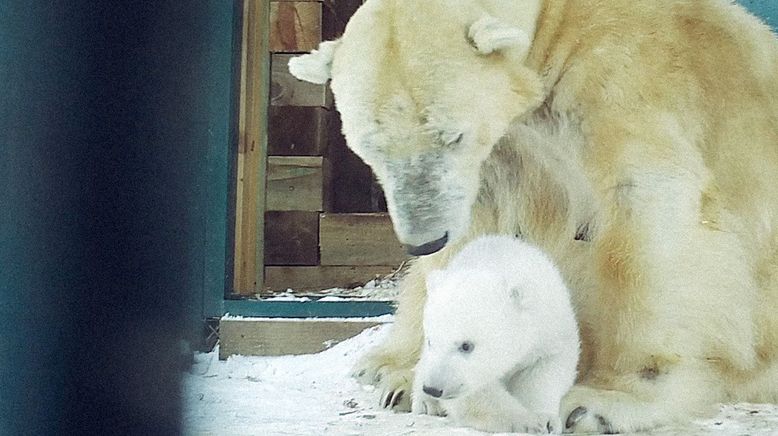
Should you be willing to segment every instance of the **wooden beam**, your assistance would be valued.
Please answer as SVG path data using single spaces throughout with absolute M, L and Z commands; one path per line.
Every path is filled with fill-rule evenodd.
M 238 294 L 249 295 L 256 293 L 263 281 L 263 242 L 265 191 L 264 187 L 267 143 L 267 112 L 269 72 L 268 41 L 269 2 L 265 0 L 244 0 L 243 6 L 242 41 L 239 116 L 239 137 L 237 167 L 234 266 L 235 264 L 233 291 Z
M 318 156 L 273 156 L 268 158 L 267 176 L 266 211 L 323 211 L 330 210 L 330 164 L 325 158 Z
M 398 266 L 408 258 L 401 243 L 397 240 L 388 214 L 384 213 L 354 214 L 333 214 L 325 213 L 320 216 L 319 230 L 320 264 L 329 266 L 366 265 L 375 265 Z
M 318 2 L 281 2 L 273 1 L 270 5 L 270 50 L 274 52 L 306 52 L 317 48 L 321 41 L 322 33 L 322 4 Z
M 311 354 L 325 350 L 340 342 L 361 333 L 365 329 L 373 327 L 382 323 L 375 321 L 329 321 L 259 320 L 231 319 L 227 317 L 220 321 L 220 337 L 219 358 L 223 360 L 232 355 L 256 355 L 269 356 Z
M 389 275 L 396 270 L 392 266 L 321 266 L 297 267 L 267 266 L 265 270 L 265 282 L 263 288 L 263 293 L 270 294 L 277 292 L 284 292 L 291 289 L 297 292 L 306 292 L 323 290 L 333 288 L 352 288 L 363 285 L 372 280 Z

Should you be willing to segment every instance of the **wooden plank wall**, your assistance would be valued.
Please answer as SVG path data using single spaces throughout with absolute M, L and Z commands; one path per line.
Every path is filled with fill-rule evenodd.
M 270 7 L 270 22 L 271 26 L 270 39 L 270 50 L 274 52 L 307 52 L 316 48 L 321 40 L 322 16 L 322 5 L 317 1 L 301 1 L 272 1 Z
M 266 210 L 271 211 L 291 211 L 296 210 L 319 211 L 330 210 L 330 199 L 329 180 L 331 171 L 329 162 L 323 156 L 269 156 L 268 161 Z
M 271 65 L 268 154 L 266 188 L 264 282 L 259 293 L 272 293 L 290 288 L 300 291 L 352 286 L 392 272 L 406 258 L 393 233 L 390 220 L 385 213 L 369 213 L 385 211 L 381 194 L 368 167 L 347 149 L 340 130 L 340 121 L 332 106 L 332 95 L 328 86 L 301 82 L 288 73 L 289 58 L 316 48 L 321 40 L 336 38 L 341 34 L 349 18 L 361 4 L 362 0 L 289 1 L 279 0 L 270 2 L 270 31 L 269 42 Z
M 368 266 L 375 265 L 399 265 L 407 259 L 404 248 L 396 239 L 389 216 L 384 213 L 377 214 L 371 213 L 361 214 L 321 214 L 319 222 L 320 236 L 319 244 L 320 248 L 320 264 L 329 266 L 360 265 Z

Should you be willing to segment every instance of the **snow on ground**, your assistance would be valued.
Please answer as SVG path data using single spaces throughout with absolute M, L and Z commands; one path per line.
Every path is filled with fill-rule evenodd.
M 284 292 L 276 292 L 270 297 L 265 295 L 257 294 L 256 297 L 261 300 L 268 301 L 310 301 L 312 297 L 317 299 L 323 297 L 320 301 L 334 301 L 346 299 L 394 300 L 396 299 L 399 293 L 398 281 L 405 274 L 404 265 L 401 265 L 397 270 L 386 276 L 369 281 L 363 285 L 350 288 L 332 288 L 316 291 L 302 292 L 290 289 Z
M 453 427 L 445 418 L 392 413 L 378 408 L 378 393 L 360 385 L 350 377 L 350 370 L 359 357 L 385 337 L 388 328 L 384 325 L 370 329 L 319 354 L 298 356 L 256 357 L 235 356 L 220 362 L 216 351 L 196 355 L 195 365 L 184 376 L 185 428 L 190 435 L 248 435 L 271 436 L 296 435 L 304 436 L 325 435 L 349 436 L 364 435 L 386 436 L 395 435 L 484 435 L 474 430 Z M 716 418 L 697 421 L 684 428 L 669 428 L 653 433 L 665 435 L 778 435 L 778 406 L 741 404 L 724 406 Z

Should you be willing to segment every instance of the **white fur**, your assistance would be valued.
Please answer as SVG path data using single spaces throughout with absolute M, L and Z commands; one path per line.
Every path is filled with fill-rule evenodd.
M 336 41 L 325 41 L 320 44 L 318 50 L 314 50 L 310 53 L 290 59 L 288 67 L 291 74 L 295 77 L 301 80 L 317 84 L 325 84 L 331 77 L 331 69 L 335 51 L 339 43 L 336 39 Z
M 561 430 L 559 411 L 561 399 L 574 382 L 579 351 L 578 331 L 567 289 L 559 272 L 546 255 L 537 248 L 510 236 L 483 236 L 466 245 L 445 270 L 431 271 L 427 277 L 428 299 L 425 306 L 423 322 L 426 342 L 418 365 L 413 390 L 413 411 L 417 413 L 440 414 L 447 413 L 459 424 L 487 431 L 549 432 Z M 442 394 L 439 400 L 424 393 L 424 386 L 440 389 Z M 472 344 L 471 352 L 460 351 L 463 341 Z
M 519 234 L 551 255 L 567 280 L 581 328 L 580 378 L 562 402 L 562 420 L 572 415 L 570 430 L 577 432 L 634 432 L 687 420 L 723 401 L 778 401 L 778 215 L 778 69 L 778 39 L 734 2 L 673 0 L 639 3 L 632 1 L 477 0 L 460 2 L 367 0 L 349 22 L 332 62 L 332 88 L 349 148 L 371 166 L 382 185 L 399 240 L 417 246 L 448 236 L 447 248 L 414 261 L 403 281 L 396 319 L 389 339 L 361 360 L 355 372 L 363 382 L 374 383 L 394 410 L 410 410 L 415 366 L 421 351 L 426 272 L 442 268 L 470 239 L 486 233 Z M 533 39 L 524 57 L 516 47 L 499 48 L 504 26 L 521 29 Z

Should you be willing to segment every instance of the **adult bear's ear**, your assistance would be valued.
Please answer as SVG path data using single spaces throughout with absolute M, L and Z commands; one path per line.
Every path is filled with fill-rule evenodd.
M 325 84 L 331 77 L 331 68 L 334 55 L 336 49 L 340 43 L 340 39 L 333 41 L 325 41 L 319 44 L 318 50 L 313 50 L 311 53 L 295 57 L 290 60 L 288 65 L 290 73 L 297 78 L 304 81 L 319 84 Z
M 480 54 L 487 55 L 500 50 L 511 48 L 516 48 L 527 52 L 531 43 L 529 35 L 521 28 L 507 24 L 490 15 L 485 15 L 470 26 L 468 33 L 468 37 L 472 45 Z

